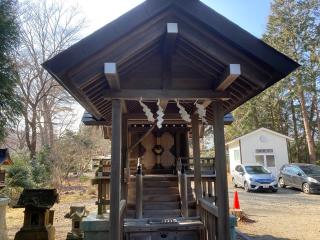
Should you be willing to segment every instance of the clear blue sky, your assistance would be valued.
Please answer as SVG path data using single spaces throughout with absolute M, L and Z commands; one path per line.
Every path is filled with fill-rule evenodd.
M 270 12 L 271 0 L 201 0 L 206 4 L 235 23 L 254 35 L 258 37 L 261 37 L 265 30 L 268 19 Z
M 261 37 L 265 29 L 270 9 L 271 0 L 201 0 L 206 4 L 229 19 L 257 37 Z M 88 22 L 88 27 L 84 34 L 89 34 L 128 11 L 139 4 L 143 2 L 143 0 L 68 0 L 68 1 L 79 4 L 87 18 Z

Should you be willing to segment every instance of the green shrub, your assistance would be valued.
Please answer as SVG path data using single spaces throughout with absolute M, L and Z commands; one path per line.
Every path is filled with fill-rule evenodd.
M 88 182 L 91 178 L 87 176 L 83 175 L 79 177 L 81 178 L 78 180 L 82 183 Z
M 49 182 L 51 178 L 52 174 L 52 164 L 50 158 L 50 150 L 48 147 L 44 147 L 36 156 L 35 158 L 30 161 L 31 165 L 31 171 L 33 180 L 37 186 L 43 187 L 47 185 Z
M 7 186 L 1 190 L 0 193 L 0 197 L 8 197 L 11 201 L 12 204 L 14 204 L 19 198 L 23 190 L 23 188 L 21 187 L 9 187 Z
M 19 160 L 14 162 L 14 164 L 8 167 L 7 170 L 6 184 L 10 189 L 10 187 L 15 188 L 15 187 L 26 188 L 30 188 L 34 187 L 34 181 L 33 183 L 30 167 L 27 163 L 21 160 Z

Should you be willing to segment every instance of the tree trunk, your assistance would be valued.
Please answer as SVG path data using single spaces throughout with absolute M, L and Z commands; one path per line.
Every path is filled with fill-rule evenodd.
M 40 134 L 41 146 L 47 145 L 46 144 L 45 135 L 44 126 L 42 124 L 41 117 L 38 113 L 37 118 L 38 126 Z
M 30 151 L 30 159 L 32 159 L 34 158 L 36 154 L 37 138 L 37 124 L 36 120 L 37 112 L 36 108 L 33 108 L 32 113 L 32 118 L 30 123 L 31 131 L 31 144 L 29 149 Z
M 48 103 L 48 100 L 46 96 L 44 96 L 43 101 L 43 114 L 45 125 L 46 132 L 48 141 L 47 144 L 52 147 L 54 143 L 54 132 L 53 127 L 52 114 L 51 109 Z
M 293 100 L 291 100 L 291 108 L 293 124 L 294 134 L 295 143 L 295 147 L 297 159 L 295 159 L 298 163 L 299 161 L 299 156 L 300 152 L 299 143 L 299 138 L 297 126 L 297 122 L 295 106 L 294 105 Z
M 308 149 L 309 161 L 311 163 L 315 163 L 316 161 L 316 152 L 314 140 L 312 137 L 312 133 L 308 115 L 308 112 L 306 107 L 306 103 L 305 99 L 304 92 L 302 89 L 302 88 L 301 84 L 298 84 L 298 94 L 300 102 L 301 112 L 304 126 L 306 137 L 307 145 Z

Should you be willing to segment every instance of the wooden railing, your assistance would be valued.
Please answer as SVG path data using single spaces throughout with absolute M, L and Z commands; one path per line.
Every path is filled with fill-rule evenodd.
M 188 209 L 188 181 L 187 176 L 185 172 L 183 166 L 181 170 L 178 170 L 178 181 L 181 205 L 181 211 L 182 217 L 188 218 L 187 217 L 189 216 Z
M 126 200 L 122 200 L 121 199 L 119 208 L 120 218 L 120 237 L 121 235 L 123 239 L 124 234 L 123 236 L 124 230 L 124 223 L 126 204 Z M 113 225 L 109 226 L 112 227 L 112 226 Z
M 215 178 L 215 162 L 214 158 L 200 158 L 201 165 L 201 189 L 202 197 L 207 198 L 211 198 L 211 199 L 215 200 L 215 190 L 214 186 Z M 194 173 L 194 163 L 193 158 L 179 158 L 177 164 L 177 172 L 181 173 L 183 169 L 184 171 L 187 176 L 188 182 L 189 180 L 191 184 L 191 188 L 192 186 L 194 191 L 195 184 Z M 181 179 L 179 176 L 179 180 Z
M 200 218 L 202 222 L 204 225 L 204 239 L 202 240 L 216 240 L 217 238 L 217 227 L 216 227 L 218 216 L 218 209 L 217 207 L 213 205 L 213 203 L 202 198 L 200 199 L 199 200 L 199 206 Z
M 202 174 L 207 175 L 211 174 L 214 175 L 215 175 L 215 160 L 216 159 L 207 157 L 205 158 L 200 158 L 201 170 Z M 180 169 L 183 165 L 188 173 L 188 174 L 194 172 L 194 159 L 189 157 L 179 157 L 177 163 L 177 168 Z

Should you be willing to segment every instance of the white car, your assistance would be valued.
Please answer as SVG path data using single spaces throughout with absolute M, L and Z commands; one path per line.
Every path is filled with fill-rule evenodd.
M 240 164 L 242 165 L 237 165 L 231 174 L 232 176 L 232 180 L 234 187 L 243 187 L 247 192 L 251 191 L 260 190 L 270 190 L 273 192 L 277 192 L 278 188 L 278 183 L 276 177 L 272 175 L 272 173 L 264 167 L 260 165 L 256 164 Z

